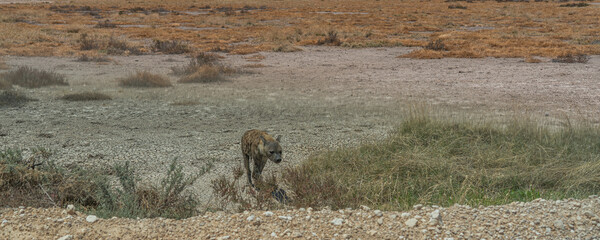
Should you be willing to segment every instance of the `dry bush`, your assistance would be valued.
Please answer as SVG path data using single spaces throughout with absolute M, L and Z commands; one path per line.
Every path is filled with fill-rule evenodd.
M 291 44 L 287 43 L 288 44 L 282 44 L 274 48 L 273 49 L 274 52 L 293 52 L 302 51 L 302 49 Z
M 210 65 L 216 65 L 220 57 L 219 55 L 210 53 L 206 53 L 202 52 L 197 55 L 193 58 L 190 61 L 187 66 L 181 67 L 175 67 L 171 68 L 172 71 L 174 75 L 178 75 L 179 76 L 184 75 L 191 74 L 197 71 L 197 69 L 203 66 Z
M 25 103 L 30 101 L 34 101 L 36 99 L 32 99 L 26 96 L 24 93 L 13 90 L 6 90 L 1 92 L 0 95 L 0 106 L 10 106 L 14 107 L 23 105 Z
M 424 59 L 440 59 L 444 57 L 444 55 L 442 52 L 433 50 L 424 49 L 420 49 L 410 52 L 410 53 L 399 56 L 397 57 L 401 58 L 405 58 Z
M 160 75 L 151 73 L 144 71 L 140 72 L 135 72 L 137 73 L 130 76 L 119 80 L 120 86 L 127 87 L 168 87 L 172 86 L 170 81 L 167 77 Z
M 109 96 L 105 94 L 96 92 L 81 92 L 83 93 L 79 93 L 67 94 L 60 98 L 63 100 L 70 101 L 96 101 L 105 100 L 109 100 L 113 99 Z
M 538 63 L 543 62 L 539 59 L 531 56 L 529 56 L 525 58 L 524 61 L 524 62 L 529 63 Z
M 182 67 L 173 67 L 172 70 L 175 75 L 182 75 L 178 81 L 178 82 L 183 83 L 205 83 L 222 81 L 226 80 L 226 76 L 234 74 L 240 72 L 233 68 L 218 63 L 219 56 L 215 54 L 205 53 L 200 53 L 200 54 L 190 60 L 190 61 L 186 66 Z
M 44 70 L 40 70 L 25 66 L 22 66 L 17 69 L 3 74 L 2 77 L 4 80 L 14 85 L 29 88 L 36 88 L 54 85 L 68 85 L 65 79 L 64 75 L 49 71 Z
M 330 30 L 327 35 L 324 39 L 319 39 L 321 40 L 317 41 L 317 45 L 323 45 L 338 46 L 342 44 L 342 43 L 338 37 L 337 34 L 337 32 L 333 30 Z
M 190 52 L 190 48 L 188 44 L 185 42 L 176 40 L 166 41 L 156 40 L 155 38 L 152 48 L 154 52 L 159 52 L 167 54 L 181 54 Z
M 77 60 L 77 61 L 84 62 L 100 62 L 104 63 L 112 61 L 111 60 L 111 58 L 101 55 L 92 55 L 82 54 Z
M 137 55 L 144 54 L 140 47 L 134 46 L 124 39 L 122 39 L 112 36 L 107 40 L 102 39 L 95 35 L 90 37 L 87 33 L 82 33 L 78 41 L 81 50 L 105 50 L 107 54 L 118 55 L 127 55 L 132 54 Z
M 441 39 L 438 39 L 434 41 L 430 41 L 426 46 L 424 46 L 425 49 L 437 51 L 447 51 L 447 48 Z
M 565 63 L 587 63 L 589 60 L 589 56 L 581 54 L 576 55 L 572 54 L 568 54 L 568 55 L 561 56 L 552 60 L 552 62 Z
M 94 50 L 101 49 L 103 45 L 102 41 L 95 35 L 94 36 L 90 36 L 86 33 L 82 33 L 84 34 L 81 34 L 79 39 L 78 42 L 80 45 L 80 49 L 83 50 Z
M 6 90 L 12 88 L 12 84 L 5 80 L 0 78 L 0 90 Z
M 450 5 L 449 4 L 448 9 L 467 9 L 467 7 L 462 5 L 456 4 L 454 5 Z

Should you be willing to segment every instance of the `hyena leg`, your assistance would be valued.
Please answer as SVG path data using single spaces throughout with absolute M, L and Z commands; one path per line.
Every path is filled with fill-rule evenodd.
M 260 177 L 264 168 L 265 163 L 259 163 L 255 162 L 254 165 L 253 173 L 252 174 L 252 178 L 255 178 L 253 179 L 258 180 Z
M 254 185 L 251 180 L 251 173 L 249 164 L 250 158 L 249 160 L 249 155 L 243 154 L 244 162 L 244 166 L 246 170 L 247 179 L 249 184 L 252 186 L 254 186 Z

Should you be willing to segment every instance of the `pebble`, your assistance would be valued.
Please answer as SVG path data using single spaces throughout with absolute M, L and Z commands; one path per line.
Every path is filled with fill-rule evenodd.
M 555 227 L 556 228 L 562 230 L 566 229 L 565 228 L 565 226 L 562 220 L 555 220 L 553 223 L 553 224 Z
M 90 215 L 86 217 L 86 221 L 90 223 L 93 223 L 97 221 L 99 219 L 94 215 Z
M 249 218 L 248 216 L 246 220 L 248 221 L 252 221 L 256 218 L 255 217 L 254 215 L 250 215 Z
M 407 212 L 403 212 L 403 214 L 402 212 L 400 216 L 403 218 L 409 217 L 410 215 L 411 214 Z
M 73 235 L 67 235 L 63 236 L 57 239 L 60 240 L 71 240 L 73 239 Z
M 423 205 L 421 204 L 416 204 L 418 205 L 414 205 L 413 208 L 415 210 L 419 210 L 423 208 Z
M 374 212 L 375 216 L 380 217 L 383 215 L 382 211 L 378 210 L 375 210 Z
M 279 220 L 280 219 L 288 221 L 292 220 L 292 217 L 290 216 L 279 216 Z
M 66 209 L 68 214 L 73 215 L 75 214 L 75 206 L 71 204 L 69 204 Z
M 271 235 L 271 237 L 277 238 L 278 237 L 276 233 L 274 232 L 272 232 Z
M 360 207 L 362 210 L 369 211 L 370 209 L 368 206 L 362 205 Z
M 377 221 L 378 225 L 382 225 L 383 223 L 383 219 L 381 218 L 380 217 Z
M 339 218 L 336 218 L 332 220 L 331 223 L 337 226 L 342 225 L 343 223 L 343 219 Z
M 405 220 L 405 225 L 412 228 L 413 226 L 414 228 L 417 224 L 418 220 L 414 218 L 412 218 L 410 219 L 406 221 Z
M 265 213 L 264 211 L 264 216 L 265 216 L 269 217 L 274 215 L 274 213 L 270 211 L 266 211 Z

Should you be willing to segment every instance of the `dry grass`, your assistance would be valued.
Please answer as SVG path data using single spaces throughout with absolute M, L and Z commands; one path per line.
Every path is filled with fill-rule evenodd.
M 53 72 L 52 71 L 40 70 L 25 66 L 18 67 L 18 69 L 2 74 L 1 78 L 10 83 L 16 85 L 23 87 L 30 88 L 38 88 L 47 86 L 58 85 L 68 85 L 65 79 L 64 75 Z
M 107 38 L 106 36 L 90 35 L 83 33 L 78 40 L 80 50 L 100 50 L 112 55 L 139 55 L 144 53 L 140 46 L 130 43 L 127 39 L 116 37 L 112 35 Z
M 34 101 L 35 100 L 28 97 L 23 93 L 18 91 L 12 90 L 5 90 L 0 92 L 0 106 L 18 107 L 30 101 Z
M 109 100 L 113 99 L 111 97 L 105 94 L 96 92 L 80 92 L 82 93 L 77 93 L 67 94 L 60 98 L 60 99 L 68 101 L 94 101 Z
M 4 90 L 12 88 L 12 84 L 9 82 L 1 78 L 0 79 L 0 90 Z
M 152 47 L 154 52 L 160 52 L 166 54 L 181 54 L 190 52 L 190 49 L 188 44 L 184 42 L 176 40 L 169 41 L 165 41 L 157 40 L 155 39 Z
M 529 63 L 539 63 L 543 61 L 539 59 L 531 56 L 529 56 L 525 58 L 524 61 L 524 62 Z
M 0 70 L 5 70 L 10 68 L 8 66 L 2 58 L 0 58 Z
M 193 52 L 201 52 L 216 49 L 236 54 L 255 53 L 261 51 L 272 51 L 284 41 L 293 45 L 338 44 L 354 47 L 396 46 L 400 43 L 412 42 L 406 46 L 423 46 L 433 39 L 443 38 L 448 50 L 442 57 L 515 57 L 524 58 L 531 55 L 554 58 L 568 54 L 600 55 L 600 45 L 591 43 L 599 36 L 600 27 L 597 23 L 600 13 L 595 6 L 579 7 L 559 7 L 565 3 L 553 2 L 536 2 L 476 1 L 456 3 L 437 0 L 423 2 L 415 0 L 400 2 L 389 0 L 372 1 L 360 0 L 350 0 L 340 4 L 336 1 L 309 0 L 300 2 L 278 2 L 259 0 L 249 2 L 240 0 L 214 1 L 207 3 L 211 8 L 198 7 L 194 3 L 178 0 L 166 2 L 155 0 L 139 2 L 126 2 L 114 0 L 91 1 L 83 0 L 75 2 L 73 7 L 51 9 L 43 5 L 14 5 L 0 9 L 0 54 L 21 55 L 53 55 L 68 56 L 81 50 L 76 41 L 80 34 L 91 33 L 101 36 L 122 36 L 135 42 L 150 38 L 162 40 L 173 39 L 188 43 Z M 91 28 L 98 23 L 98 15 L 111 22 L 134 27 L 104 28 Z M 152 42 L 139 48 L 149 53 Z M 327 33 L 334 28 L 336 36 Z M 205 14 L 190 14 L 185 12 Z
M 161 75 L 155 74 L 150 73 L 145 71 L 142 71 L 119 80 L 120 86 L 127 87 L 171 87 L 172 85 L 170 81 L 167 77 Z
M 228 66 L 225 66 L 219 63 L 220 56 L 212 53 L 200 53 L 190 60 L 190 61 L 185 67 L 176 67 L 172 68 L 173 74 L 181 76 L 178 82 L 183 83 L 204 83 L 217 82 L 226 80 L 228 76 L 239 72 L 239 71 Z

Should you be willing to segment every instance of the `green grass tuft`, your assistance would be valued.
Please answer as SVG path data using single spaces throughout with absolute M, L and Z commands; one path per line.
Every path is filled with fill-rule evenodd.
M 400 126 L 385 139 L 353 148 L 341 149 L 312 157 L 302 166 L 293 170 L 295 174 L 286 173 L 282 176 L 298 197 L 293 201 L 310 205 L 323 206 L 327 204 L 334 208 L 356 207 L 366 205 L 382 209 L 405 210 L 416 204 L 432 204 L 446 206 L 456 204 L 481 205 L 504 204 L 516 201 L 528 201 L 541 197 L 548 199 L 575 197 L 584 197 L 600 192 L 600 128 L 588 126 L 571 126 L 559 129 L 551 129 L 537 124 L 515 121 L 503 128 L 486 124 L 477 124 L 466 121 L 458 122 L 415 116 L 402 122 Z M 323 189 L 340 194 L 322 194 Z

